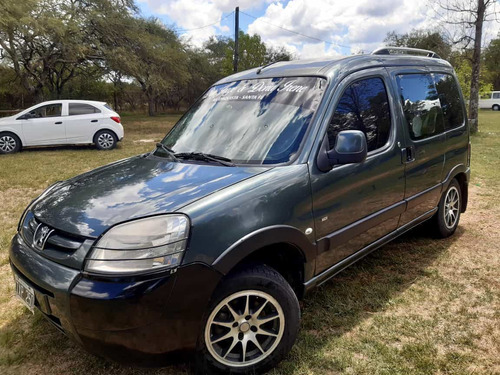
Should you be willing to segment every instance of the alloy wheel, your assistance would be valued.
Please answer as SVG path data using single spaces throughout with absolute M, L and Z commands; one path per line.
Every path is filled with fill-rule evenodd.
M 215 360 L 222 364 L 232 367 L 242 367 L 256 364 L 262 361 L 276 349 L 282 338 L 285 326 L 285 320 L 283 310 L 275 298 L 265 292 L 254 290 L 247 290 L 232 294 L 220 302 L 212 312 L 207 321 L 205 329 L 205 342 L 208 350 Z
M 459 214 L 459 208 L 460 198 L 458 190 L 455 186 L 451 186 L 447 192 L 445 199 L 444 206 L 444 221 L 447 228 L 450 229 L 454 228 L 458 220 Z
M 14 151 L 17 145 L 16 141 L 12 136 L 8 135 L 3 135 L 5 136 L 0 137 L 0 150 L 3 152 L 8 153 Z

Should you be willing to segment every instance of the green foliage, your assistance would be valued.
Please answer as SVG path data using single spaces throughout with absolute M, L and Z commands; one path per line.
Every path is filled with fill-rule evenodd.
M 462 56 L 460 56 L 454 59 L 454 68 L 458 78 L 464 96 L 468 101 L 470 94 L 470 90 L 472 70 L 472 66 L 470 60 Z M 479 91 L 480 95 L 493 90 L 493 84 L 488 80 L 487 73 L 483 70 L 480 75 L 480 80 Z
M 494 90 L 500 90 L 500 32 L 497 39 L 493 39 L 490 43 L 488 47 L 484 50 L 483 57 L 484 66 L 485 70 L 485 75 L 490 83 L 492 84 Z
M 179 109 L 194 102 L 196 98 L 214 82 L 233 72 L 234 40 L 218 36 L 209 40 L 203 48 L 196 48 L 180 41 L 176 32 L 162 24 L 157 18 L 146 19 L 139 16 L 133 0 L 2 0 L 0 18 L 0 108 L 22 107 L 44 100 L 62 98 L 81 98 L 103 100 L 113 103 L 117 109 L 139 109 L 147 101 L 150 115 L 168 108 Z M 250 35 L 240 32 L 240 71 L 278 60 L 288 60 L 292 57 L 282 48 L 268 48 L 257 35 Z
M 3 50 L 3 59 L 15 72 L 25 90 L 37 99 L 43 99 L 47 92 L 49 97 L 58 98 L 62 95 L 65 85 L 79 74 L 85 74 L 103 59 L 101 42 L 110 31 L 108 23 L 102 20 L 115 19 L 123 19 L 122 14 L 130 14 L 135 8 L 132 0 L 111 1 L 105 0 L 65 1 L 61 0 L 23 1 L 5 0 L 4 12 L 0 12 L 0 45 Z
M 120 39 L 120 44 L 115 41 L 104 49 L 107 62 L 111 70 L 122 72 L 126 76 L 133 77 L 140 86 L 149 103 L 149 114 L 154 116 L 154 106 L 156 101 L 163 93 L 175 90 L 176 86 L 185 85 L 190 77 L 186 64 L 187 56 L 175 32 L 165 27 L 156 19 L 147 19 L 135 18 L 130 19 Z
M 405 47 L 418 48 L 430 50 L 435 52 L 444 59 L 449 59 L 452 51 L 452 45 L 442 34 L 436 31 L 428 30 L 412 30 L 411 32 L 404 34 L 398 34 L 394 31 L 388 33 L 384 41 L 388 45 L 398 47 Z
M 265 65 L 272 62 L 279 61 L 289 61 L 294 57 L 283 47 L 275 48 L 267 46 L 258 35 L 249 35 L 240 30 L 239 35 L 239 56 L 238 71 L 242 71 L 253 68 Z M 235 45 L 234 40 L 227 38 L 212 38 L 205 44 L 205 48 L 209 53 L 212 62 L 217 65 L 217 69 L 221 74 L 222 77 L 233 73 L 233 62 Z

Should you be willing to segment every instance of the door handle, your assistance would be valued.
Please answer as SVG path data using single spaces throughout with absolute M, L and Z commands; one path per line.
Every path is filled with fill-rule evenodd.
M 58 121 L 60 122 L 55 122 L 55 124 L 62 124 L 62 121 Z
M 409 146 L 401 149 L 402 163 L 404 164 L 412 162 L 415 160 L 415 151 L 414 146 Z
M 94 122 L 98 122 L 98 120 L 91 120 L 91 122 L 96 123 Z

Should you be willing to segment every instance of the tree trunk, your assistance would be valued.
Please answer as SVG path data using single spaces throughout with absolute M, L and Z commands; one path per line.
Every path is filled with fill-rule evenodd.
M 117 92 L 116 94 L 116 84 L 113 91 L 113 98 L 114 110 L 117 111 L 118 111 Z
M 153 95 L 149 95 L 148 98 L 148 112 L 149 116 L 155 116 L 155 101 Z
M 469 116 L 470 132 L 475 134 L 478 130 L 478 111 L 479 89 L 480 66 L 481 60 L 481 52 L 482 32 L 485 13 L 485 5 L 484 0 L 478 0 L 477 16 L 475 24 L 475 29 L 474 48 L 472 62 L 471 87 L 470 88 Z

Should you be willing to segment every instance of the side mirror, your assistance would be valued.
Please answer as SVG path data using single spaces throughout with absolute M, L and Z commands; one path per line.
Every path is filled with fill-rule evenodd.
M 363 162 L 366 158 L 367 154 L 367 143 L 365 134 L 358 130 L 346 130 L 338 133 L 336 139 L 334 149 L 329 150 L 328 138 L 325 136 L 317 162 L 318 167 L 320 170 L 325 172 L 330 170 L 335 165 L 357 163 Z

